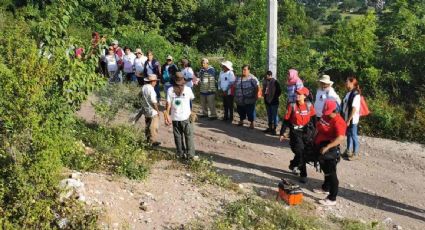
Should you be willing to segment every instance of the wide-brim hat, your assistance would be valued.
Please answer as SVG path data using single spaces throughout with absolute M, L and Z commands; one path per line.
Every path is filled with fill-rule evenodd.
M 177 85 L 185 85 L 186 83 L 186 82 L 182 73 L 181 72 L 177 72 L 176 74 L 175 83 Z
M 233 70 L 233 66 L 232 62 L 228 61 L 224 61 L 226 62 L 222 62 L 221 65 L 226 67 L 227 69 L 232 70 Z
M 173 57 L 170 55 L 169 54 L 166 58 L 166 60 L 173 60 Z
M 318 81 L 324 83 L 324 84 L 328 84 L 332 85 L 334 82 L 330 80 L 330 76 L 328 75 L 322 75 L 319 79 Z
M 118 45 L 119 44 L 117 40 L 113 40 L 111 44 L 115 44 Z
M 157 75 L 153 74 L 149 74 L 148 77 L 145 77 L 144 80 L 146 82 L 158 81 L 158 79 Z

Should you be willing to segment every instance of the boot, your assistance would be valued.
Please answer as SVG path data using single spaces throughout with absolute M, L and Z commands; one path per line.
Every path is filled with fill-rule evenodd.
M 272 126 L 273 125 L 269 124 L 267 129 L 263 130 L 263 133 L 268 133 L 272 131 Z
M 272 125 L 271 128 L 270 133 L 272 134 L 270 135 L 276 136 L 276 125 Z

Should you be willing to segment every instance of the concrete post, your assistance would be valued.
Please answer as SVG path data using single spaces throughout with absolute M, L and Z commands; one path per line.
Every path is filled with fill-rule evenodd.
M 268 45 L 267 60 L 267 64 L 268 70 L 272 71 L 274 79 L 275 78 L 277 77 L 277 36 L 278 38 L 277 30 L 278 20 L 277 22 L 278 16 L 278 5 L 277 0 L 268 0 L 268 19 L 267 28 L 268 26 L 267 33 Z

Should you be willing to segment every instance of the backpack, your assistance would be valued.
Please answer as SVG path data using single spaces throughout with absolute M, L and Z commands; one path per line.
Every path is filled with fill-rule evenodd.
M 163 82 L 170 82 L 171 79 L 169 69 L 174 66 L 176 65 L 174 64 L 170 65 L 168 68 L 164 68 L 163 74 L 162 78 L 163 76 Z
M 359 113 L 361 117 L 364 116 L 366 116 L 370 114 L 370 111 L 366 102 L 365 98 L 361 95 L 360 102 L 360 109 Z
M 305 163 L 313 165 L 316 169 L 318 172 L 319 168 L 319 155 L 318 155 L 314 145 L 314 139 L 316 131 L 316 128 L 314 124 L 312 119 L 311 118 L 309 122 L 304 128 L 303 140 L 304 144 L 304 153 L 302 157 L 302 161 L 306 162 Z M 306 102 L 307 106 L 307 110 L 309 114 L 310 113 L 310 109 L 312 105 L 312 102 L 308 101 Z M 296 103 L 291 103 L 292 111 L 295 111 L 295 107 Z

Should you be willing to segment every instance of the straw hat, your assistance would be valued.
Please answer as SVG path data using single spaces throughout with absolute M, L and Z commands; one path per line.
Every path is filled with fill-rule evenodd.
M 324 84 L 328 84 L 332 85 L 334 82 L 330 80 L 330 76 L 328 75 L 322 75 L 319 79 L 318 81 L 324 83 Z
M 173 60 L 173 57 L 170 55 L 169 54 L 166 58 L 166 60 Z
M 186 82 L 182 73 L 181 72 L 177 72 L 176 74 L 175 83 L 177 85 L 185 85 L 186 83 Z
M 148 77 L 145 77 L 144 80 L 146 82 L 158 81 L 157 75 L 153 74 L 149 74 Z
M 227 69 L 232 70 L 233 70 L 233 69 L 232 65 L 233 66 L 232 62 L 228 61 L 224 61 L 226 62 L 222 62 L 221 65 L 226 67 Z

